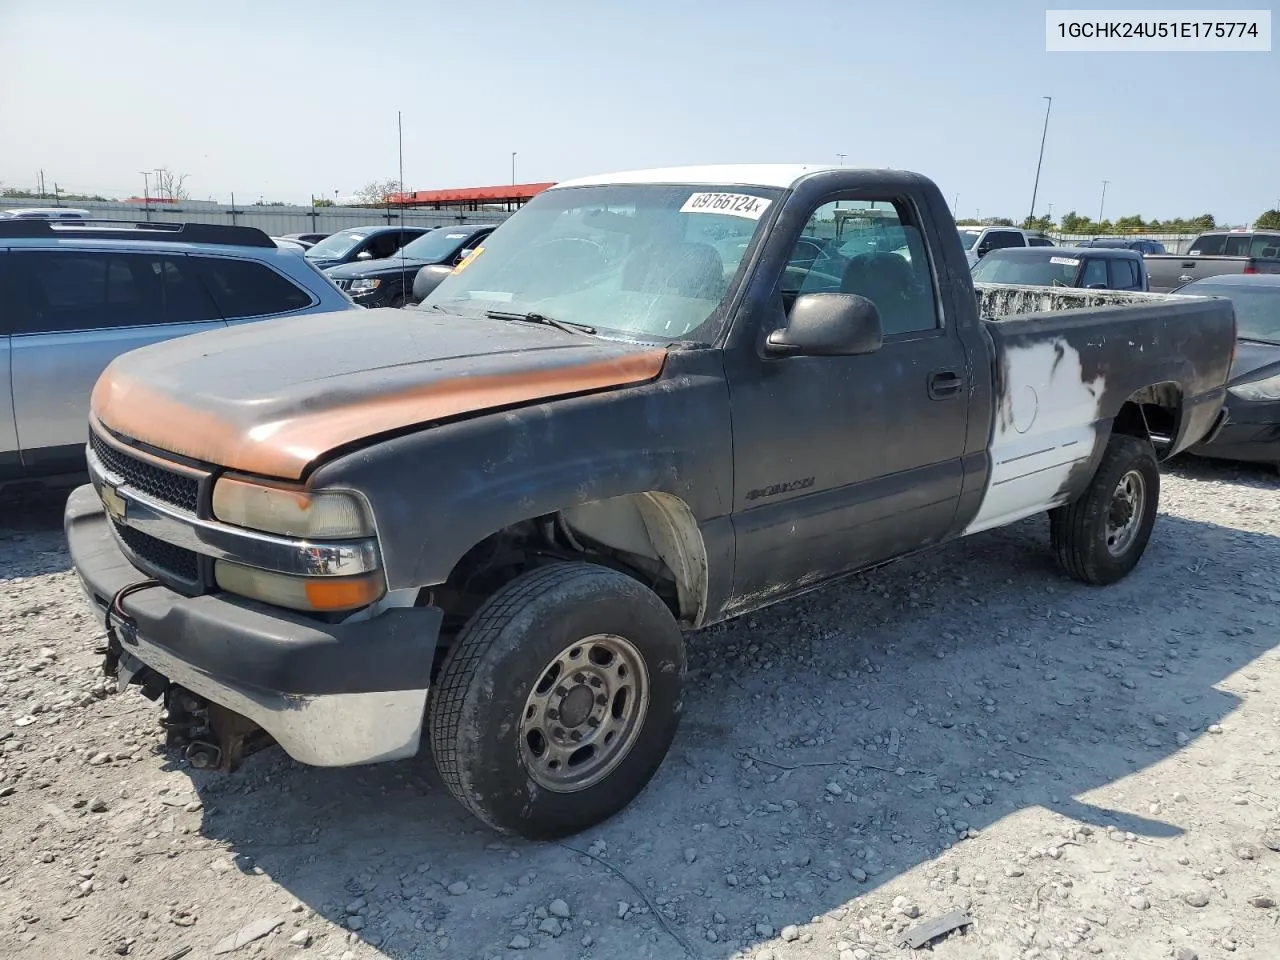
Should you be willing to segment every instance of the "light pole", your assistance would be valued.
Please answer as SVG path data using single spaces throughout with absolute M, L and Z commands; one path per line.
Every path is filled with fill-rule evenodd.
M 144 178 L 144 208 L 146 219 L 150 221 L 149 183 L 150 171 L 139 171 Z
M 1106 188 L 1109 182 L 1109 181 L 1103 179 L 1098 222 L 1100 225 L 1103 221 L 1103 213 L 1105 202 L 1105 198 Z
M 843 166 L 846 158 L 848 154 L 842 153 L 838 153 L 836 154 L 840 166 Z
M 1049 118 L 1052 102 L 1052 97 L 1046 96 L 1042 98 L 1048 101 L 1046 111 L 1039 154 L 1031 204 L 1031 208 L 1028 219 L 1033 220 L 1035 215 L 1034 210 L 1039 178 L 1040 175 Z
M 512 150 L 511 157 L 511 169 L 512 185 L 516 186 L 516 162 L 517 152 Z

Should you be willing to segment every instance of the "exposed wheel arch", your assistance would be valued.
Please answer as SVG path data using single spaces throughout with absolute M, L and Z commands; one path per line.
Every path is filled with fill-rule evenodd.
M 1125 435 L 1150 440 L 1160 461 L 1166 459 L 1183 426 L 1184 399 L 1180 387 L 1174 382 L 1161 382 L 1143 388 L 1135 392 L 1123 402 L 1112 421 L 1111 433 Z

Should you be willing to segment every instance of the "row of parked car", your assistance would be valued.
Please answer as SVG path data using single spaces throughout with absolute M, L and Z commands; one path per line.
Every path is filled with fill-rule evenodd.
M 193 224 L 94 222 L 73 211 L 66 217 L 11 216 L 0 218 L 0 315 L 0 488 L 78 475 L 83 467 L 84 422 L 90 392 L 99 374 L 115 356 L 153 342 L 259 319 L 348 309 L 417 305 L 497 227 L 490 223 L 431 228 L 385 225 L 351 228 L 327 235 L 302 233 L 272 238 L 253 228 Z M 1224 275 L 1229 258 L 1186 256 L 1209 275 L 1181 285 L 1177 292 L 1230 297 L 1235 305 L 1241 341 L 1231 392 L 1231 424 L 1213 445 L 1224 457 L 1280 463 L 1280 274 Z M 978 231 L 961 227 L 959 231 L 976 282 L 1143 292 L 1150 290 L 1147 256 L 1123 239 L 1067 248 L 1028 232 L 994 228 Z M 815 237 L 785 276 L 811 286 L 814 277 L 842 274 L 842 247 L 857 240 Z M 1262 233 L 1232 242 L 1269 245 L 1280 240 Z M 1218 234 L 1209 234 L 1191 246 L 1214 250 Z M 910 262 L 912 251 L 905 245 L 895 251 Z M 895 239 L 880 244 L 893 250 Z

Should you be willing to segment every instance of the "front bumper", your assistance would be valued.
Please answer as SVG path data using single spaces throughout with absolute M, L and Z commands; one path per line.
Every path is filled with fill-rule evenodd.
M 436 607 L 394 608 L 362 621 L 328 624 L 259 603 L 219 593 L 188 598 L 161 585 L 126 595 L 121 606 L 136 623 L 136 633 L 123 644 L 124 654 L 178 685 L 261 726 L 294 760 L 317 766 L 347 766 L 409 757 L 419 749 L 432 667 L 443 613 Z M 147 578 L 124 556 L 111 531 L 107 515 L 91 484 L 72 492 L 63 521 L 76 573 L 96 613 L 102 617 L 119 589 Z

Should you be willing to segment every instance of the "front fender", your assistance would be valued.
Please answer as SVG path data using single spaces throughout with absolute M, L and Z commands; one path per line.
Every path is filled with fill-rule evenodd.
M 355 450 L 318 467 L 310 481 L 312 487 L 344 486 L 363 492 L 372 506 L 390 589 L 442 584 L 463 554 L 484 538 L 514 523 L 584 503 L 635 493 L 662 492 L 679 498 L 688 506 L 706 539 L 710 578 L 731 577 L 732 541 L 728 519 L 732 494 L 732 446 L 728 391 L 716 350 L 673 353 L 662 378 L 649 384 L 525 406 L 432 426 Z

